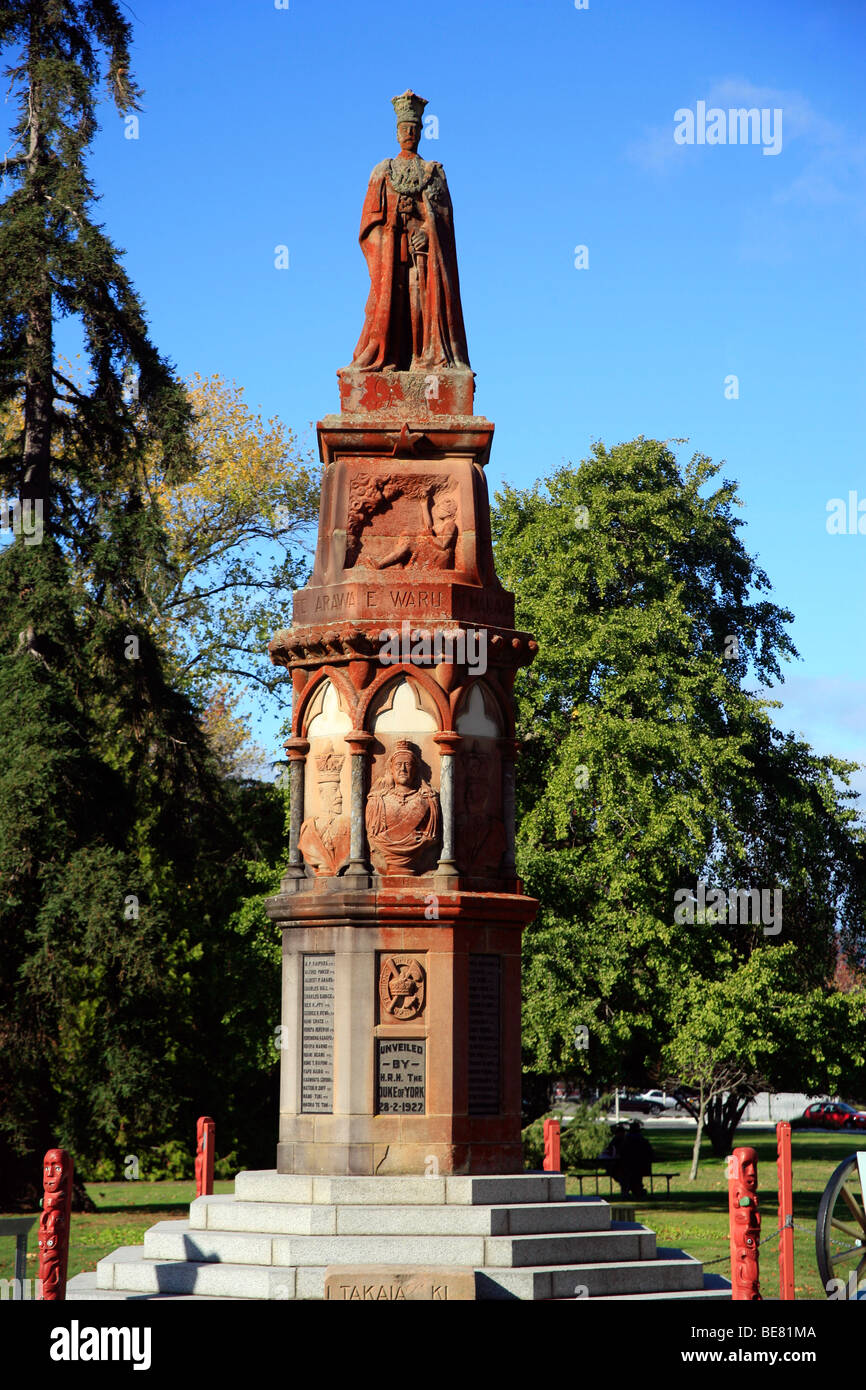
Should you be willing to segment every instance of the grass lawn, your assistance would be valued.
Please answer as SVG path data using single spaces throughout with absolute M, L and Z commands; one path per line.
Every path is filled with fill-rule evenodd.
M 656 1171 L 679 1171 L 668 1196 L 658 1194 L 637 1207 L 637 1219 L 657 1232 L 659 1246 L 677 1246 L 704 1262 L 724 1257 L 723 1261 L 710 1267 L 729 1278 L 727 1231 L 727 1189 L 723 1160 L 703 1157 L 694 1184 L 687 1182 L 694 1132 L 685 1128 L 647 1132 L 654 1149 Z M 73 1214 L 68 1276 L 94 1269 L 98 1260 L 119 1246 L 141 1244 L 146 1229 L 161 1219 L 185 1219 L 196 1189 L 194 1182 L 121 1181 L 86 1185 L 97 1209 L 93 1214 Z M 795 1287 L 797 1299 L 825 1299 L 815 1262 L 814 1231 L 819 1199 L 835 1166 L 864 1142 L 856 1137 L 793 1132 L 795 1251 Z M 737 1141 L 757 1149 L 763 1239 L 777 1228 L 777 1185 L 774 1132 L 741 1131 Z M 778 1242 L 774 1240 L 761 1247 L 761 1286 L 765 1299 L 778 1298 Z M 14 1241 L 0 1239 L 0 1279 L 13 1277 Z M 28 1238 L 28 1275 L 37 1277 L 36 1225 Z M 215 1182 L 216 1193 L 232 1192 L 232 1182 Z M 570 1179 L 567 1191 L 577 1193 L 577 1183 Z
M 726 1178 L 724 1160 L 711 1158 L 705 1141 L 695 1183 L 688 1182 L 695 1129 L 645 1130 L 654 1150 L 654 1170 L 680 1173 L 672 1182 L 670 1195 L 664 1196 L 664 1183 L 656 1183 L 656 1195 L 636 1205 L 636 1218 L 657 1232 L 659 1246 L 676 1246 L 702 1261 L 724 1259 L 710 1268 L 730 1279 Z M 792 1133 L 795 1297 L 799 1299 L 825 1300 L 815 1257 L 815 1227 L 819 1200 L 831 1174 L 840 1161 L 863 1146 L 863 1136 L 797 1132 Z M 735 1137 L 736 1146 L 751 1146 L 757 1151 L 762 1240 L 777 1230 L 778 1202 L 775 1131 L 741 1130 Z M 765 1299 L 779 1298 L 778 1240 L 771 1240 L 760 1248 L 761 1291 Z M 569 1181 L 567 1191 L 577 1193 L 577 1182 Z M 599 1189 L 606 1192 L 606 1180 Z

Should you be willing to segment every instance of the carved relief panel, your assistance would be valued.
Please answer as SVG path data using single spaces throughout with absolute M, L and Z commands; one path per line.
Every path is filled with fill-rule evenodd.
M 414 579 L 445 578 L 469 584 L 495 583 L 486 510 L 479 531 L 478 510 L 488 508 L 486 484 L 482 468 L 465 457 L 409 458 L 355 457 L 335 459 L 323 476 L 318 548 L 311 584 L 315 586 L 368 580 L 378 572 L 385 583 L 401 572 Z
M 426 1001 L 426 974 L 422 960 L 416 956 L 401 954 L 382 954 L 380 958 L 379 981 L 379 1021 L 383 1023 L 392 1022 L 403 1022 L 420 1018 L 424 1012 Z
M 373 865 L 381 874 L 421 874 L 435 866 L 441 837 L 441 815 L 438 791 L 438 751 L 431 737 L 438 727 L 429 695 L 416 683 L 402 678 L 382 692 L 371 713 L 371 729 L 376 739 L 366 811 L 366 829 Z
M 497 872 L 506 848 L 506 834 L 502 813 L 501 757 L 499 745 L 501 734 L 501 719 L 494 699 L 483 682 L 476 682 L 463 702 L 455 725 L 462 738 L 457 766 L 455 818 L 455 840 L 457 862 L 464 874 L 488 876 Z
M 307 715 L 306 734 L 310 747 L 306 762 L 304 797 L 304 817 L 297 845 L 309 869 L 317 876 L 333 876 L 348 859 L 350 844 L 350 794 L 351 778 L 350 759 L 342 736 L 351 729 L 351 718 L 342 707 L 336 687 L 327 680 L 314 697 Z

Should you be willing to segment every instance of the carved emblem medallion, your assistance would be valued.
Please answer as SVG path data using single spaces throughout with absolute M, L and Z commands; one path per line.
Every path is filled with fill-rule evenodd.
M 382 960 L 379 979 L 379 992 L 381 1016 L 402 1020 L 415 1019 L 423 1012 L 425 1001 L 425 970 L 416 958 L 389 955 Z

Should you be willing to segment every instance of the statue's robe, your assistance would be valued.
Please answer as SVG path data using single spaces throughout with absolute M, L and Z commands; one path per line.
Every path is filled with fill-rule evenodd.
M 364 326 L 355 351 L 352 366 L 369 370 L 469 366 L 460 294 L 451 201 L 442 165 L 415 157 L 423 180 L 421 189 L 412 195 L 418 219 L 410 221 L 410 227 L 422 226 L 427 235 L 426 272 L 420 291 L 423 338 L 422 350 L 413 363 L 411 334 L 407 343 L 408 263 L 401 260 L 401 243 L 405 245 L 404 218 L 399 208 L 400 195 L 391 182 L 391 162 L 398 166 L 404 161 L 386 159 L 373 168 L 364 204 L 359 238 L 371 279 Z
M 311 866 L 317 876 L 332 876 L 348 858 L 350 849 L 350 823 L 347 817 L 335 817 L 322 816 L 305 820 L 301 828 L 298 845 L 305 862 Z
M 408 792 L 382 785 L 381 781 L 371 790 L 366 809 L 366 827 L 372 849 L 383 857 L 387 873 L 413 871 L 419 860 L 426 858 L 432 845 L 439 839 L 439 810 L 437 794 L 426 784 Z

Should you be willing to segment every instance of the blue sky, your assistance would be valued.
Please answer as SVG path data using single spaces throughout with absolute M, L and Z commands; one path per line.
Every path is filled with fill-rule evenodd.
M 863 96 L 866 13 L 862 0 L 743 0 L 733 5 L 594 0 L 578 11 L 572 0 L 439 1 L 435 6 L 320 0 L 214 0 L 193 6 L 161 0 L 134 0 L 134 72 L 146 92 L 136 141 L 107 107 L 91 164 L 105 222 L 148 309 L 155 341 L 184 374 L 219 372 L 245 386 L 249 402 L 300 430 L 337 407 L 336 369 L 349 360 L 361 326 L 368 285 L 356 231 L 371 165 L 396 151 L 390 97 L 410 86 L 427 98 L 440 130 L 420 151 L 444 162 L 452 195 L 470 356 L 477 375 L 476 409 L 497 423 L 489 481 L 524 486 L 587 453 L 591 440 L 688 437 L 692 449 L 722 460 L 741 488 L 746 544 L 773 581 L 775 600 L 795 612 L 792 634 L 804 660 L 789 669 L 779 721 L 805 733 L 817 749 L 866 760 L 866 535 L 828 535 L 827 501 L 854 492 L 866 503 L 866 294 L 866 119 Z M 769 155 L 758 145 L 677 145 L 674 112 L 706 106 L 782 109 L 782 148 Z M 289 270 L 274 269 L 274 247 L 289 246 Z M 588 269 L 574 268 L 577 245 L 588 247 Z M 277 722 L 266 720 L 258 737 L 272 745 Z M 726 400 L 725 382 L 737 376 L 739 398 Z

